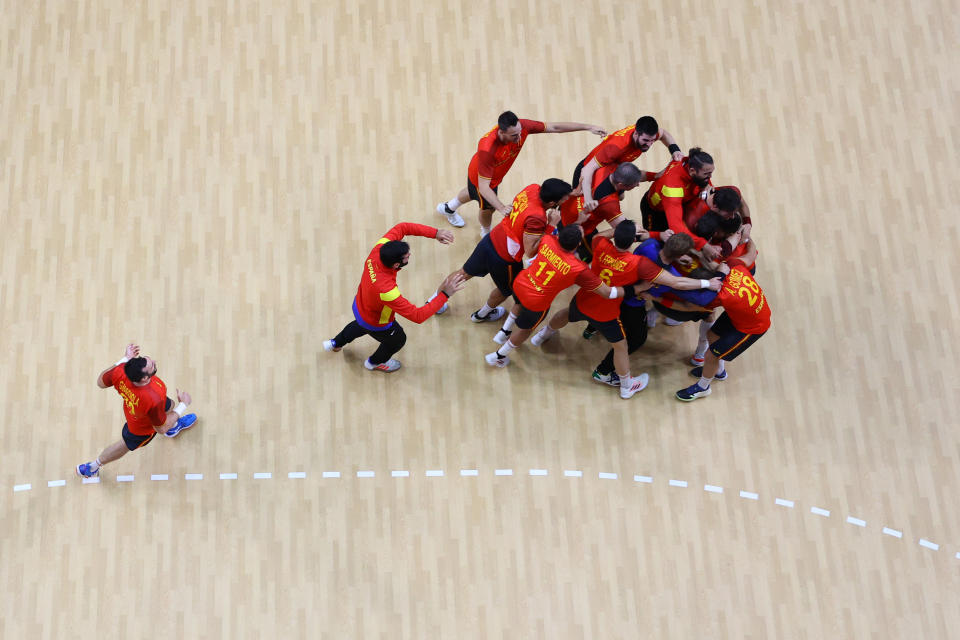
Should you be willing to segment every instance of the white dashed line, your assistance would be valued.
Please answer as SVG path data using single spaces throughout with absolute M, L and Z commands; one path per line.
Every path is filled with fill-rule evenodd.
M 218 477 L 222 480 L 237 480 L 238 478 L 238 474 L 236 473 L 220 473 Z
M 83 478 L 82 481 L 83 484 L 99 484 L 101 480 L 100 477 L 93 477 L 91 478 Z
M 306 472 L 298 471 L 300 472 L 289 472 L 288 474 L 288 478 L 293 479 L 305 479 L 306 477 Z
M 461 469 L 460 471 L 460 475 L 463 476 L 478 476 L 479 474 L 478 470 L 476 469 Z
M 776 497 L 775 504 L 789 508 L 794 508 L 794 501 L 777 498 Z
M 830 517 L 830 511 L 817 507 L 811 507 L 811 513 L 825 517 Z
M 669 480 L 669 485 L 675 487 L 679 487 L 686 488 L 688 485 L 687 481 L 681 480 L 676 480 L 673 479 Z
M 198 480 L 202 480 L 204 476 L 202 473 L 185 473 L 184 479 L 189 481 Z
M 902 538 L 902 532 L 897 530 L 892 529 L 887 527 L 883 527 L 882 532 L 883 534 L 898 538 Z
M 738 493 L 741 498 L 753 500 L 758 500 L 759 498 L 758 493 L 745 491 L 742 490 Z
M 548 476 L 548 470 L 546 469 L 529 469 L 529 476 Z
M 375 477 L 375 472 L 371 470 L 363 470 L 357 472 L 356 476 L 359 478 L 371 478 Z
M 170 478 L 168 478 L 168 474 L 152 474 L 151 476 L 151 480 L 154 481 L 166 481 Z
M 512 476 L 513 474 L 513 469 L 496 469 L 495 471 L 495 475 L 498 476 Z
M 270 472 L 256 472 L 252 475 L 254 479 L 272 479 L 272 473 Z
M 444 472 L 445 471 L 436 469 L 434 470 L 427 470 L 426 472 L 426 476 L 429 477 L 442 477 L 444 476 Z
M 649 476 L 638 475 L 634 475 L 633 479 L 636 482 L 644 483 L 648 483 L 648 484 L 653 482 L 653 478 Z
M 52 481 L 48 481 L 47 486 L 50 487 L 56 487 L 65 486 L 66 482 L 65 480 L 50 480 Z
M 397 478 L 406 477 L 410 477 L 410 472 L 407 470 L 395 470 L 391 472 L 391 477 Z
M 847 517 L 846 522 L 853 525 L 861 527 L 866 527 L 866 523 L 864 520 L 850 516 L 851 517 Z
M 922 538 L 918 541 L 919 545 L 932 550 L 937 551 L 939 550 L 940 546 L 939 544 L 931 542 Z
M 340 478 L 341 476 L 340 472 L 338 471 L 325 471 L 321 474 L 323 478 Z
M 15 492 L 28 491 L 32 489 L 32 484 L 27 483 L 23 484 L 14 485 L 13 491 Z
M 598 477 L 600 479 L 609 479 L 614 480 L 618 478 L 618 474 L 614 473 L 606 472 L 599 472 Z
M 134 482 L 135 476 L 133 475 L 118 475 L 116 478 L 117 482 Z
M 708 485 L 704 485 L 704 491 L 718 494 L 722 494 L 724 490 L 719 486 L 712 485 L 706 484 Z
M 573 477 L 580 478 L 583 474 L 581 470 L 564 470 L 564 477 Z

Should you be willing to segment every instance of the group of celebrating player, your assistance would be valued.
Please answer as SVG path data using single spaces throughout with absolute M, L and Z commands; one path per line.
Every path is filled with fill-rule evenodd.
M 769 330 L 771 308 L 754 277 L 757 252 L 749 209 L 736 186 L 713 187 L 714 158 L 698 147 L 684 155 L 673 137 L 649 115 L 611 134 L 594 125 L 570 122 L 550 123 L 521 119 L 509 110 L 500 115 L 497 126 L 482 137 L 469 166 L 467 187 L 436 209 L 455 227 L 465 226 L 458 207 L 474 199 L 480 207 L 481 240 L 461 268 L 447 276 L 430 299 L 420 308 L 406 300 L 396 285 L 396 273 L 410 261 L 410 247 L 402 238 L 412 235 L 434 238 L 447 245 L 454 240 L 453 232 L 415 223 L 400 223 L 387 232 L 368 255 L 353 306 L 354 319 L 323 347 L 334 352 L 364 334 L 375 338 L 381 345 L 364 363 L 366 369 L 393 372 L 401 366 L 392 356 L 403 347 L 407 336 L 395 318 L 396 313 L 417 323 L 447 310 L 447 300 L 471 278 L 489 275 L 495 284 L 484 305 L 470 316 L 474 322 L 493 322 L 507 316 L 493 340 L 500 346 L 484 357 L 489 366 L 507 367 L 510 353 L 528 339 L 537 347 L 570 322 L 588 322 L 585 339 L 600 332 L 612 347 L 593 372 L 593 380 L 620 388 L 621 398 L 629 398 L 648 385 L 648 374 L 632 375 L 628 356 L 642 346 L 660 314 L 670 325 L 692 320 L 700 323 L 698 344 L 691 360 L 696 383 L 675 393 L 678 400 L 691 401 L 711 394 L 713 380 L 726 380 L 725 362 L 733 360 Z M 523 188 L 508 207 L 498 198 L 498 187 L 531 134 L 585 131 L 605 137 L 577 166 L 571 184 L 555 177 Z M 659 140 L 670 150 L 671 162 L 660 171 L 643 171 L 632 163 Z M 626 193 L 645 181 L 652 183 L 640 201 L 641 224 L 626 218 L 620 208 Z M 558 294 L 574 284 L 580 287 L 567 308 L 558 311 L 536 332 Z M 512 295 L 514 302 L 509 312 L 501 305 Z M 491 228 L 495 210 L 504 216 Z M 609 228 L 597 231 L 603 221 Z

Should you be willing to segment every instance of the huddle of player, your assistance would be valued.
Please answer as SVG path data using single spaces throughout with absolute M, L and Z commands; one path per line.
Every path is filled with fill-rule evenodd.
M 443 313 L 447 308 L 445 299 L 462 288 L 466 279 L 490 275 L 495 285 L 484 305 L 470 316 L 475 323 L 505 320 L 493 340 L 500 346 L 484 357 L 489 366 L 507 367 L 510 353 L 528 339 L 539 346 L 570 322 L 589 322 L 584 338 L 599 332 L 612 347 L 592 373 L 593 380 L 620 388 L 621 398 L 629 398 L 648 385 L 648 374 L 632 375 L 628 356 L 645 343 L 647 332 L 662 314 L 670 324 L 699 320 L 700 338 L 692 359 L 695 384 L 676 392 L 677 398 L 688 402 L 712 393 L 711 382 L 728 378 L 724 363 L 735 358 L 768 331 L 771 308 L 753 276 L 757 252 L 748 207 L 737 187 L 712 187 L 713 157 L 697 147 L 684 156 L 674 138 L 649 115 L 609 135 L 595 125 L 570 122 L 550 123 L 521 119 L 509 111 L 500 115 L 497 126 L 482 137 L 468 168 L 468 185 L 453 198 L 436 208 L 455 228 L 465 226 L 457 208 L 473 199 L 480 205 L 481 239 L 463 266 L 443 281 L 436 296 L 421 308 L 391 305 L 400 290 L 376 286 L 375 271 L 403 268 L 409 258 L 409 246 L 394 247 L 379 261 L 376 247 L 368 258 L 368 270 L 354 303 L 355 321 L 324 347 L 335 352 L 358 335 L 369 334 L 382 343 L 378 358 L 367 360 L 366 368 L 393 371 L 401 365 L 393 359 L 383 366 L 385 341 L 376 333 L 394 325 L 394 311 L 419 323 L 431 312 Z M 571 184 L 555 177 L 523 188 L 508 207 L 499 198 L 497 188 L 531 134 L 585 130 L 604 136 L 603 141 L 577 164 Z M 671 162 L 659 172 L 643 171 L 633 164 L 657 139 L 670 149 Z M 379 242 L 381 253 L 394 237 L 410 233 L 449 242 L 447 235 L 428 226 L 401 223 Z M 643 181 L 652 183 L 640 201 L 640 224 L 624 216 L 620 201 Z M 567 308 L 559 310 L 541 327 L 557 294 L 574 284 L 580 287 Z M 365 315 L 360 302 L 365 286 L 374 296 Z M 515 299 L 508 313 L 501 304 L 511 296 Z M 492 227 L 494 210 L 504 216 Z

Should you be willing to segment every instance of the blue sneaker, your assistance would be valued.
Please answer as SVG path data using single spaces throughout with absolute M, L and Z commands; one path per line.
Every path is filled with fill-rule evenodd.
M 702 397 L 705 397 L 711 394 L 712 390 L 709 386 L 705 390 L 699 386 L 699 383 L 698 383 L 676 392 L 676 398 L 682 401 L 689 402 Z
M 92 463 L 84 463 L 76 466 L 76 471 L 77 475 L 84 478 L 88 478 L 97 477 L 99 474 L 99 467 L 95 470 L 92 469 Z
M 690 372 L 690 376 L 697 378 L 702 378 L 703 366 L 693 368 Z M 725 370 L 721 373 L 717 373 L 713 379 L 717 381 L 723 381 L 727 379 L 728 375 L 727 371 Z
M 165 437 L 175 437 L 180 432 L 193 426 L 197 420 L 197 415 L 192 413 L 191 414 L 187 414 L 179 418 L 174 426 L 165 433 Z

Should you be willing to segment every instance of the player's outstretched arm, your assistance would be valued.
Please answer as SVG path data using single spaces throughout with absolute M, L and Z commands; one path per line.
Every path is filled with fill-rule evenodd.
M 138 345 L 132 343 L 127 346 L 125 352 L 125 356 L 115 363 L 103 371 L 98 375 L 97 382 L 98 387 L 105 389 L 111 387 L 111 385 L 106 383 L 104 376 L 118 365 L 126 363 L 131 359 L 138 356 L 140 349 Z
M 545 133 L 559 133 L 581 131 L 589 131 L 596 135 L 603 136 L 607 136 L 607 131 L 601 127 L 596 125 L 583 123 L 571 122 L 553 122 L 549 123 L 545 123 Z
M 582 189 L 583 197 L 583 209 L 588 212 L 592 211 L 599 205 L 593 197 L 591 185 L 593 184 L 593 177 L 595 173 L 600 167 L 599 162 L 593 157 L 583 168 L 581 174 L 581 185 L 587 185 Z
M 683 153 L 680 149 L 674 137 L 666 129 L 660 129 L 660 140 L 668 149 L 671 153 L 672 159 L 674 161 L 680 161 L 684 158 Z
M 714 291 L 718 291 L 722 285 L 721 278 L 715 278 L 708 280 L 700 280 L 683 277 L 678 277 L 664 270 L 654 279 L 655 283 L 660 284 L 679 291 L 684 290 L 707 289 Z
M 481 177 L 478 180 L 478 191 L 485 201 L 492 205 L 495 209 L 505 216 L 510 214 L 511 210 L 511 207 L 504 204 L 500 201 L 497 195 L 490 186 L 490 179 Z
M 452 231 L 448 230 L 438 230 L 437 232 L 436 239 L 442 244 L 453 244 L 455 237 Z

